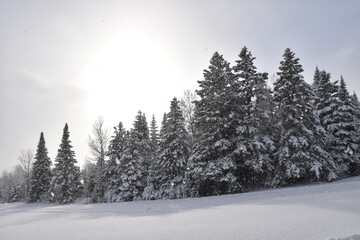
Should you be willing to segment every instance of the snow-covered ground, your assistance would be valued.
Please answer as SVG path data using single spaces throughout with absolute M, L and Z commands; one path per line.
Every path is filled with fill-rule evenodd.
M 0 204 L 0 240 L 32 240 L 97 239 L 101 240 L 112 239 L 152 239 L 156 240 L 183 239 L 217 239 L 272 239 L 276 240 L 285 239 L 339 239 L 343 240 L 360 239 L 360 177 L 356 177 L 337 182 L 307 186 L 269 190 L 242 194 L 192 199 L 130 202 L 111 204 L 79 204 L 65 205 L 25 204 L 21 203 L 7 204 Z

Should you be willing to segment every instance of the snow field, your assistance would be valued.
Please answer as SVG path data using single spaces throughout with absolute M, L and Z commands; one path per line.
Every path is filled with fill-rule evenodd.
M 240 194 L 214 197 L 174 200 L 141 201 L 109 204 L 84 204 L 80 203 L 68 205 L 27 204 L 19 203 L 0 205 L 0 240 L 83 239 L 105 240 L 110 239 L 207 239 L 300 239 L 339 239 L 343 240 L 360 239 L 360 177 L 355 177 L 337 182 L 298 187 L 269 190 Z

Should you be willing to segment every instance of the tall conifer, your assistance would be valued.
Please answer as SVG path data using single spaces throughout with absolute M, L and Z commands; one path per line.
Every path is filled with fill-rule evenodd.
M 58 202 L 63 204 L 72 203 L 75 199 L 81 195 L 80 169 L 77 165 L 76 167 L 77 162 L 75 158 L 75 154 L 72 148 L 71 142 L 69 138 L 70 134 L 69 133 L 68 124 L 65 125 L 63 132 L 62 141 L 58 150 L 57 156 L 55 160 L 55 166 L 53 180 L 55 197 Z
M 271 155 L 275 148 L 270 129 L 272 112 L 271 105 L 272 100 L 270 92 L 266 85 L 267 73 L 258 73 L 253 62 L 254 58 L 249 50 L 244 46 L 239 55 L 240 59 L 236 61 L 237 65 L 233 68 L 241 86 L 241 93 L 243 100 L 238 106 L 242 114 L 238 121 L 236 143 L 237 141 L 237 174 L 241 184 L 249 188 L 255 188 L 264 185 L 272 169 L 272 164 Z
M 359 145 L 358 141 L 359 137 L 359 133 L 356 130 L 356 111 L 353 106 L 353 102 L 348 93 L 344 79 L 341 77 L 337 95 L 339 102 L 337 109 L 333 112 L 335 121 L 333 122 L 328 127 L 331 132 L 333 136 L 330 143 L 331 151 L 335 161 L 338 166 L 338 174 L 343 177 L 356 174 L 359 163 Z
M 114 128 L 114 132 L 109 144 L 107 155 L 109 160 L 105 164 L 105 168 L 103 174 L 103 178 L 105 181 L 106 188 L 105 193 L 105 202 L 114 202 L 118 201 L 118 196 L 120 192 L 121 180 L 120 176 L 121 172 L 120 160 L 124 152 L 125 147 L 127 143 L 127 137 L 128 133 L 124 127 L 122 122 L 119 122 L 118 126 Z
M 232 108 L 238 99 L 231 99 L 234 95 L 230 93 L 238 89 L 234 82 L 234 76 L 229 66 L 228 62 L 224 60 L 223 56 L 216 52 L 211 58 L 209 69 L 204 71 L 204 80 L 198 81 L 200 89 L 197 92 L 200 99 L 195 102 L 195 114 L 194 119 L 195 131 L 195 142 L 194 151 L 189 160 L 189 170 L 187 173 L 187 182 L 190 189 L 190 195 L 199 196 L 222 194 L 232 192 L 237 186 L 234 174 L 235 166 L 234 151 L 236 144 L 232 141 L 236 133 L 235 124 L 237 117 Z
M 46 147 L 45 139 L 44 138 L 44 134 L 41 132 L 36 154 L 35 157 L 35 161 L 33 164 L 33 169 L 31 175 L 30 199 L 30 202 L 47 201 L 51 198 L 50 194 L 51 178 L 52 174 L 51 173 L 51 161 L 48 155 L 48 151 Z
M 149 137 L 149 130 L 146 119 L 145 115 L 140 111 L 139 111 L 134 123 L 133 129 L 131 129 L 129 137 L 120 160 L 121 174 L 121 183 L 119 195 L 119 199 L 125 201 L 129 201 L 141 199 L 143 191 L 147 183 L 147 177 L 151 160 L 151 143 Z
M 158 186 L 155 189 L 157 198 L 179 198 L 185 195 L 185 189 L 183 181 L 187 162 L 190 152 L 190 145 L 189 141 L 190 137 L 185 128 L 184 118 L 180 109 L 179 102 L 175 97 L 171 102 L 170 111 L 167 115 L 166 125 L 162 132 L 163 132 L 162 138 L 160 142 L 158 153 L 156 155 L 156 168 L 157 175 L 154 180 L 157 182 L 152 184 Z
M 323 149 L 326 139 L 325 130 L 321 127 L 319 117 L 315 114 L 313 105 L 314 99 L 314 94 L 312 88 L 304 80 L 301 74 L 303 71 L 302 67 L 299 63 L 299 59 L 295 57 L 295 55 L 288 47 L 283 55 L 284 59 L 280 64 L 280 72 L 278 72 L 279 78 L 275 83 L 274 88 L 274 99 L 276 103 L 276 113 L 278 117 L 277 126 L 277 150 L 275 154 L 276 163 L 275 176 L 275 184 L 283 184 L 299 182 L 312 182 L 320 179 L 322 175 L 329 156 L 327 152 Z

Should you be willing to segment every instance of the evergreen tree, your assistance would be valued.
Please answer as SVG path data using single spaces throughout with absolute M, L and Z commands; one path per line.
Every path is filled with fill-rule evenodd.
M 121 169 L 120 160 L 124 152 L 128 137 L 128 131 L 123 127 L 123 123 L 121 121 L 118 126 L 114 128 L 114 134 L 109 144 L 107 155 L 109 159 L 108 160 L 105 165 L 105 169 L 103 173 L 103 177 L 106 184 L 105 199 L 106 202 L 114 202 L 119 201 L 118 198 L 120 191 L 119 189 L 121 185 L 121 177 L 120 179 Z
M 347 90 L 345 82 L 342 77 L 341 77 L 337 95 L 339 102 L 336 111 L 333 112 L 334 117 L 334 121 L 330 124 L 328 126 L 329 131 L 333 134 L 329 144 L 331 148 L 331 152 L 338 167 L 338 174 L 343 177 L 356 174 L 359 163 L 359 143 L 358 145 L 359 135 L 356 129 L 356 120 L 355 122 L 356 111 L 353 106 L 353 103 L 351 99 Z
M 97 180 L 97 168 L 96 164 L 95 164 L 90 161 L 86 161 L 81 172 L 81 177 L 83 181 L 83 192 L 84 196 L 88 198 L 93 202 L 91 198 L 92 198 L 96 188 Z
M 162 199 L 162 197 L 159 190 L 161 186 L 164 181 L 163 176 L 161 172 L 161 168 L 156 159 L 152 159 L 154 160 L 151 162 L 147 177 L 147 183 L 142 195 L 143 200 L 151 200 Z
M 200 98 L 195 104 L 195 114 L 194 118 L 195 134 L 195 140 L 194 151 L 189 160 L 189 168 L 186 179 L 191 196 L 201 196 L 222 194 L 231 192 L 237 188 L 236 179 L 234 175 L 235 163 L 233 152 L 236 147 L 233 141 L 236 131 L 234 122 L 237 116 L 231 108 L 235 105 L 237 98 L 233 99 L 234 95 L 230 92 L 238 90 L 234 83 L 234 76 L 229 66 L 228 62 L 224 60 L 223 56 L 216 52 L 211 58 L 210 63 L 209 70 L 204 70 L 204 80 L 198 81 L 200 88 L 197 93 Z
M 159 145 L 158 148 L 156 152 L 155 153 L 155 157 L 151 163 L 150 166 L 147 178 L 147 184 L 144 190 L 143 195 L 143 199 L 147 200 L 151 200 L 160 199 L 161 197 L 158 190 L 160 188 L 160 184 L 162 181 L 161 168 L 159 165 L 158 161 L 156 161 L 156 154 L 158 150 L 159 152 Z M 165 138 L 165 131 L 167 124 L 167 115 L 168 114 L 164 113 L 161 125 L 158 144 L 160 144 Z
M 190 152 L 189 134 L 187 132 L 185 128 L 184 119 L 182 115 L 182 111 L 180 110 L 179 101 L 175 98 L 171 101 L 170 112 L 166 115 L 167 117 L 165 127 L 162 131 L 163 133 L 158 152 L 156 156 L 156 161 L 152 162 L 157 165 L 150 169 L 157 172 L 156 178 L 154 182 L 148 179 L 148 184 L 150 181 L 150 188 L 157 192 L 156 193 L 150 192 L 151 196 L 149 197 L 149 192 L 148 188 L 144 193 L 144 199 L 150 199 L 152 195 L 157 196 L 154 198 L 170 198 L 170 199 L 183 197 L 185 193 L 184 180 L 185 169 Z M 148 178 L 152 178 L 155 176 L 150 174 Z M 156 184 L 158 188 L 153 189 Z
M 271 105 L 272 100 L 270 92 L 266 85 L 267 73 L 257 73 L 253 60 L 255 59 L 245 46 L 238 55 L 240 59 L 236 61 L 237 65 L 233 68 L 237 77 L 240 81 L 241 87 L 241 93 L 243 98 L 239 106 L 240 110 L 238 112 L 242 113 L 238 122 L 237 133 L 238 136 L 236 141 L 238 146 L 237 156 L 237 174 L 239 179 L 241 179 L 241 184 L 248 188 L 255 188 L 264 185 L 268 175 L 272 170 L 272 165 L 271 154 L 275 148 L 270 129 L 272 112 Z
M 167 114 L 165 113 L 164 112 L 163 117 L 161 124 L 161 127 L 159 135 L 159 141 L 161 141 L 164 137 L 164 132 L 166 128 L 167 118 Z
M 313 86 L 316 90 L 317 86 L 319 86 L 320 76 L 320 71 L 318 67 L 316 66 L 313 79 Z
M 69 139 L 70 133 L 69 135 L 68 124 L 66 124 L 63 131 L 62 141 L 58 150 L 57 156 L 55 160 L 55 166 L 53 180 L 55 197 L 58 202 L 62 204 L 72 203 L 81 193 L 80 172 L 79 167 L 75 165 L 77 162 L 75 158 L 75 154 L 72 148 L 71 142 Z
M 354 110 L 354 117 L 356 129 L 357 134 L 358 133 L 360 133 L 360 103 L 357 96 L 355 92 L 351 96 L 351 103 Z
M 155 154 L 156 151 L 159 143 L 159 136 L 157 123 L 155 119 L 155 117 L 153 114 L 152 119 L 150 126 L 150 139 L 153 146 L 153 150 Z
M 332 152 L 332 148 L 331 143 L 334 139 L 333 132 L 329 126 L 336 122 L 335 115 L 340 102 L 337 96 L 337 82 L 331 82 L 330 80 L 331 74 L 324 71 L 319 71 L 317 68 L 313 77 L 316 79 L 316 86 L 315 84 L 315 79 L 313 85 L 314 87 L 316 97 L 314 103 L 315 108 L 316 112 L 319 117 L 320 122 L 322 126 L 326 131 L 326 143 L 324 148 L 328 153 Z M 333 157 L 331 153 L 328 160 L 327 171 L 328 175 L 322 177 L 326 178 L 323 180 L 334 180 L 337 176 L 336 166 Z
M 321 123 L 324 127 L 326 129 L 323 122 L 324 122 L 324 116 L 327 116 L 329 111 L 331 112 L 328 106 L 334 105 L 332 104 L 334 95 L 337 91 L 334 92 L 334 89 L 336 90 L 336 85 L 335 88 L 334 88 L 334 84 L 330 81 L 331 74 L 326 72 L 327 71 L 320 71 L 316 66 L 316 69 L 314 75 L 314 80 L 313 84 L 314 90 L 315 95 L 314 106 L 320 118 Z
M 145 115 L 144 115 L 140 110 L 135 120 L 133 129 L 131 129 L 129 137 L 123 153 L 120 160 L 121 174 L 121 184 L 120 188 L 119 199 L 125 201 L 129 201 L 141 199 L 143 191 L 147 183 L 147 177 L 149 169 L 151 157 L 151 142 L 149 138 L 149 131 Z
M 31 174 L 30 197 L 30 202 L 46 201 L 50 200 L 50 195 L 51 177 L 51 161 L 49 157 L 48 158 L 48 153 L 43 133 L 41 132 L 36 154 L 35 157 L 35 161 L 33 164 L 33 169 Z
M 358 98 L 355 92 L 354 92 L 352 96 L 351 94 L 351 99 L 354 105 L 355 106 L 359 107 L 360 105 L 359 99 Z
M 321 76 L 319 68 L 316 66 L 314 74 L 312 86 L 314 93 L 315 97 L 314 95 L 314 100 L 313 104 L 315 108 L 316 107 L 319 96 L 320 98 L 318 91 L 320 79 L 320 74 Z
M 160 144 L 160 150 L 158 156 L 158 162 L 164 169 L 168 169 L 169 171 L 168 175 L 172 177 L 179 175 L 184 169 L 186 165 L 187 159 L 190 152 L 189 145 L 189 136 L 184 126 L 184 119 L 181 112 L 177 98 L 173 98 L 172 102 L 171 100 L 170 112 L 166 115 L 167 117 L 165 128 L 163 131 L 163 138 Z
M 351 95 L 352 104 L 354 111 L 354 123 L 356 131 L 356 137 L 357 135 L 356 142 L 359 143 L 360 143 L 360 103 L 357 96 L 355 92 L 354 92 L 352 96 Z M 358 159 L 358 163 L 353 166 L 353 175 L 360 175 L 360 159 Z M 356 152 L 359 157 L 360 153 L 360 146 L 358 146 Z
M 276 165 L 274 184 L 282 184 L 301 182 L 312 182 L 320 179 L 327 164 L 328 154 L 323 148 L 325 144 L 326 135 L 325 130 L 321 127 L 319 117 L 315 114 L 313 105 L 314 99 L 314 94 L 311 87 L 305 82 L 302 75 L 303 69 L 295 55 L 290 49 L 286 49 L 283 55 L 284 59 L 280 64 L 280 72 L 278 72 L 279 77 L 274 86 L 274 100 L 277 104 L 276 113 L 278 117 L 277 128 L 277 150 L 275 153 Z

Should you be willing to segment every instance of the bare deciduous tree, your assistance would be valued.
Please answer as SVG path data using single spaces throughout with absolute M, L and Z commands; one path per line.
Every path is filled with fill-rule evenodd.
M 21 165 L 19 164 L 10 170 L 11 171 L 5 170 L 3 171 L 0 177 L 0 203 L 8 203 L 23 200 L 26 198 L 25 187 L 24 172 Z
M 18 159 L 20 163 L 21 169 L 22 170 L 24 175 L 24 179 L 25 183 L 24 182 L 25 188 L 26 198 L 30 197 L 29 196 L 30 187 L 31 173 L 32 164 L 34 159 L 34 152 L 32 149 L 28 148 L 29 149 L 21 150 L 20 156 L 19 154 Z
M 193 119 L 195 108 L 195 106 L 194 101 L 197 99 L 195 91 L 187 90 L 183 92 L 185 93 L 184 94 L 180 101 L 180 107 L 183 113 L 183 118 L 184 116 L 186 128 L 191 135 L 193 136 L 193 135 L 195 131 L 193 123 Z
M 95 186 L 91 197 L 93 202 L 102 202 L 103 200 L 105 188 L 103 181 L 102 176 L 105 166 L 105 162 L 106 152 L 108 148 L 109 140 L 109 135 L 108 131 L 105 127 L 103 118 L 99 117 L 93 125 L 92 135 L 89 136 L 88 140 L 88 144 L 90 151 L 91 155 L 89 159 L 96 163 L 96 166 L 94 170 L 96 175 L 95 178 Z
M 90 155 L 91 160 L 95 161 L 98 166 L 103 167 L 105 161 L 106 151 L 108 147 L 109 139 L 109 135 L 108 131 L 105 127 L 104 125 L 104 121 L 102 117 L 99 117 L 95 122 L 93 125 L 92 133 L 93 134 L 88 137 L 88 144 L 90 151 L 91 157 Z

